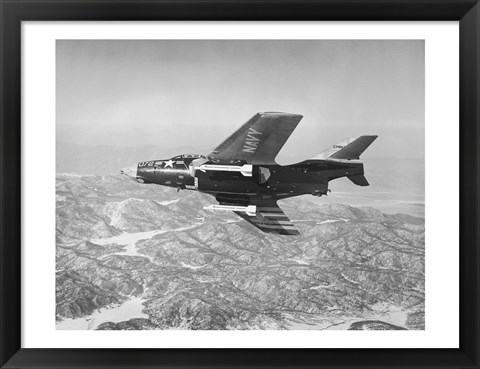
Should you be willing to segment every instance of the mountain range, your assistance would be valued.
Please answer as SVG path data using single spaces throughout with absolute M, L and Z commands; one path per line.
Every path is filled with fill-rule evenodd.
M 335 198 L 304 196 L 280 201 L 279 204 L 300 231 L 300 236 L 283 236 L 264 233 L 232 213 L 215 213 L 202 208 L 215 202 L 213 197 L 193 191 L 182 191 L 154 185 L 141 185 L 121 175 L 82 175 L 70 173 L 58 173 L 56 180 L 56 329 L 191 329 L 214 330 L 239 329 L 424 329 L 425 276 L 424 259 L 425 227 L 424 218 L 405 214 L 388 214 L 372 207 L 347 205 L 334 202 Z

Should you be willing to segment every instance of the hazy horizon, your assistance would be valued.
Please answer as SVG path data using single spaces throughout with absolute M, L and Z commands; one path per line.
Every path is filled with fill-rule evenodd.
M 81 147 L 98 147 L 126 149 L 141 149 L 152 148 L 159 149 L 162 147 L 154 144 L 146 145 L 141 145 L 131 146 L 127 145 L 107 144 L 100 144 L 78 143 L 63 141 L 56 141 L 56 145 L 73 145 Z M 178 152 L 172 155 L 187 154 L 197 154 L 204 155 L 208 153 L 208 151 L 213 149 L 213 147 L 207 148 L 197 148 L 190 146 L 181 145 L 177 147 L 173 146 L 168 148 L 169 151 L 174 150 L 191 149 L 187 152 Z M 420 159 L 424 160 L 424 157 L 420 155 L 418 156 L 411 156 L 399 157 L 392 155 L 370 155 L 367 152 L 360 160 L 368 160 L 369 158 L 380 159 L 382 158 L 393 159 L 397 158 L 402 159 Z M 299 156 L 299 155 L 290 156 L 286 156 L 282 153 L 283 149 L 278 154 L 277 158 L 283 159 L 287 159 Z M 318 149 L 317 151 L 311 155 L 302 156 L 302 159 L 306 159 L 313 155 L 318 153 Z M 320 149 L 320 151 L 328 148 L 328 145 Z

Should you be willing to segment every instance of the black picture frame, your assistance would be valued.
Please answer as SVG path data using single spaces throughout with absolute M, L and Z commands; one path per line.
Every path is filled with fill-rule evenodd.
M 52 0 L 0 0 L 1 24 L 1 62 L 0 187 L 1 259 L 0 274 L 1 282 L 0 323 L 0 364 L 2 368 L 147 368 L 221 368 L 300 368 L 304 367 L 333 368 L 405 367 L 454 368 L 479 368 L 479 362 L 479 234 L 478 226 L 479 192 L 479 130 L 480 6 L 477 0 L 299 0 L 260 0 L 256 1 L 246 0 L 138 0 L 111 1 L 103 0 L 64 1 Z M 21 78 L 21 21 L 86 21 L 213 20 L 254 20 L 273 21 L 277 20 L 382 21 L 459 21 L 460 27 L 460 281 L 460 349 L 35 349 L 21 348 Z M 449 182 L 448 171 L 439 175 L 439 181 L 444 184 Z M 456 196 L 447 192 L 444 196 Z

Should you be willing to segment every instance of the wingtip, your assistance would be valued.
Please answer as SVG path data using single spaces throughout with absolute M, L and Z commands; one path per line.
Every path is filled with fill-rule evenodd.
M 287 116 L 298 117 L 303 118 L 303 115 L 301 114 L 285 112 L 265 111 L 267 112 L 258 112 L 257 115 L 266 116 L 272 115 L 277 116 Z
M 363 137 L 368 138 L 372 141 L 371 142 L 375 141 L 378 137 L 378 135 L 363 135 L 358 138 Z

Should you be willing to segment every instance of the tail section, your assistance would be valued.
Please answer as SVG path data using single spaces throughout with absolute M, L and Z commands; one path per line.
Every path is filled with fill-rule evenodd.
M 333 179 L 345 176 L 356 185 L 361 186 L 370 186 L 364 175 L 363 163 L 355 160 L 360 159 L 360 155 L 367 149 L 378 136 L 376 135 L 363 135 L 363 136 L 348 139 L 325 150 L 311 159 L 316 160 L 322 160 L 326 162 L 330 162 L 343 165 L 347 167 L 342 174 L 330 178 Z
M 378 136 L 376 135 L 366 135 L 355 138 L 348 139 L 325 150 L 318 154 L 311 159 L 325 160 L 332 159 L 348 160 L 352 160 L 359 159 L 360 155 L 365 151 Z
M 353 176 L 348 176 L 346 177 L 350 180 L 355 184 L 359 186 L 369 186 L 369 184 L 367 180 L 364 175 L 351 175 Z

